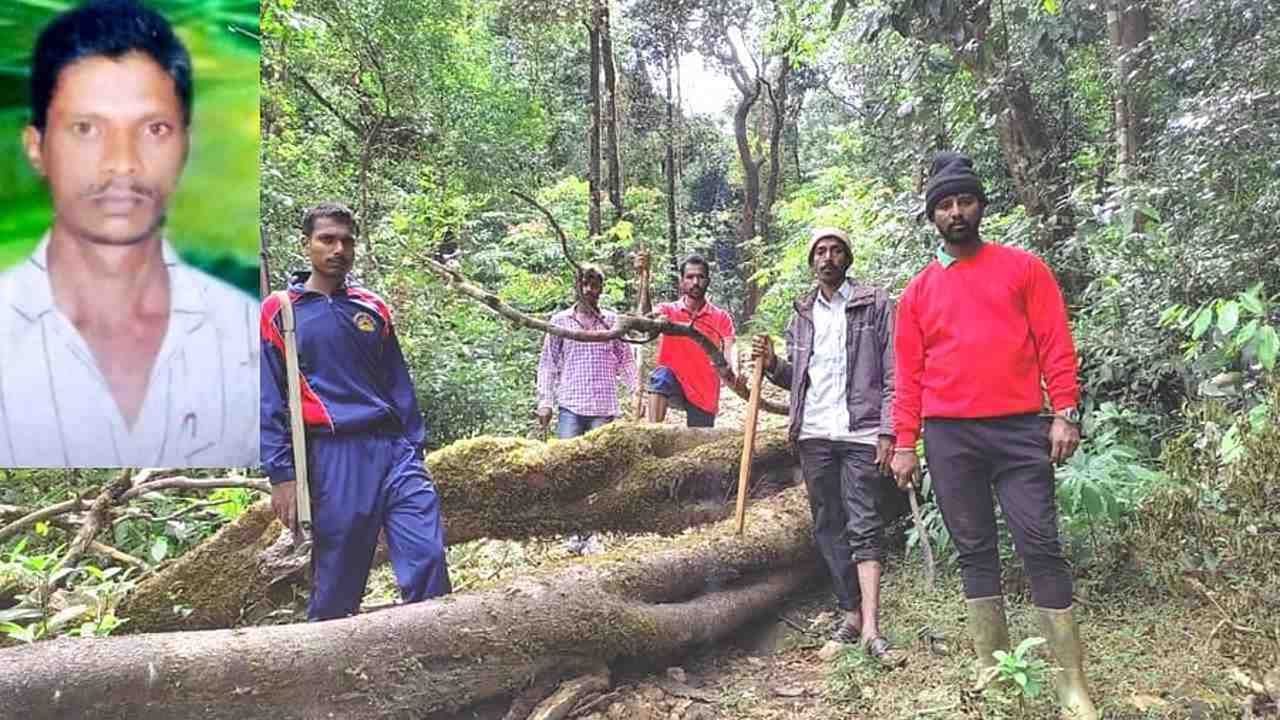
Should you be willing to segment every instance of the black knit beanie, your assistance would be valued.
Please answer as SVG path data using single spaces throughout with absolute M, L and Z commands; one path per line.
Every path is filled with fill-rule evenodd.
M 962 154 L 950 151 L 941 151 L 935 155 L 930 172 L 930 178 L 926 187 L 926 198 L 925 217 L 931 221 L 937 205 L 946 197 L 958 194 L 972 194 L 986 204 L 986 199 L 981 178 L 974 172 L 972 159 Z

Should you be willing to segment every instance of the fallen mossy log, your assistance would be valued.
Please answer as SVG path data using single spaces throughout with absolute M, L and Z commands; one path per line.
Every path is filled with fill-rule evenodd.
M 1 712 L 27 719 L 77 717 L 146 719 L 151 718 L 424 718 L 510 695 L 531 682 L 567 676 L 623 659 L 672 656 L 724 637 L 772 607 L 813 577 L 818 568 L 805 492 L 798 486 L 749 506 L 745 534 L 736 537 L 728 520 L 671 537 L 639 542 L 611 553 L 529 576 L 485 592 L 466 593 L 331 622 L 81 640 L 62 639 L 0 652 L 0 697 L 7 699 Z
M 440 499 L 451 545 L 481 538 L 514 539 L 580 532 L 609 531 L 676 533 L 690 526 L 722 519 L 731 508 L 727 503 L 736 486 L 736 467 L 741 451 L 742 436 L 730 430 L 690 430 L 666 426 L 614 423 L 583 437 L 550 445 L 522 439 L 485 437 L 458 442 L 427 457 Z M 261 621 L 276 608 L 291 601 L 307 561 L 291 554 L 291 539 L 274 520 L 267 502 L 254 505 L 240 519 L 138 586 L 123 608 L 127 632 L 222 628 Z M 794 460 L 781 431 L 762 434 L 755 447 L 755 475 L 764 495 L 790 483 Z

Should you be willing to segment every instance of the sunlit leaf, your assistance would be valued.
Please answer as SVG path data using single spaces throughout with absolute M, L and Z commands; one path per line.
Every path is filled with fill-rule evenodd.
M 1270 370 L 1275 369 L 1277 357 L 1280 352 L 1280 340 L 1275 327 L 1268 326 L 1260 329 L 1257 335 L 1257 352 L 1259 361 L 1265 369 Z
M 1224 335 L 1231 333 L 1237 325 L 1239 318 L 1240 305 L 1234 301 L 1226 301 L 1218 310 L 1217 326 L 1219 331 Z
M 1213 317 L 1213 311 L 1211 307 L 1207 306 L 1198 311 L 1193 322 L 1192 338 L 1198 340 L 1208 329 L 1211 325 Z
M 161 536 L 155 538 L 150 548 L 150 556 L 154 562 L 158 563 L 162 561 L 168 556 L 169 550 L 169 542 L 167 537 Z

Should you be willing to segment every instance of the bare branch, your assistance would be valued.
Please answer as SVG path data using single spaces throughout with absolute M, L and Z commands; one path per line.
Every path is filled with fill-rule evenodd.
M 180 476 L 156 479 L 146 483 L 138 485 L 127 491 L 120 497 L 120 502 L 126 502 L 146 493 L 162 490 L 178 489 L 195 490 L 208 490 L 226 488 L 247 488 L 266 493 L 271 491 L 269 481 L 265 479 L 241 478 L 234 477 L 228 478 L 194 479 Z
M 362 137 L 364 134 L 360 127 L 337 110 L 314 86 L 305 75 L 298 71 L 291 71 L 288 76 L 296 78 L 303 87 L 336 118 L 345 126 L 355 134 Z
M 144 470 L 135 477 L 122 478 L 102 489 L 100 493 L 107 493 L 121 481 L 127 482 L 110 499 L 104 508 L 126 503 L 148 492 L 173 489 L 208 490 L 229 487 L 240 487 L 269 493 L 269 481 L 263 479 L 233 478 L 194 479 L 178 476 L 165 476 L 166 471 Z M 41 521 L 88 509 L 88 513 L 80 520 L 81 532 L 93 522 L 94 507 L 88 507 L 81 496 L 30 512 L 0 528 L 0 542 L 22 530 Z M 9 515 L 27 509 L 16 506 L 0 506 L 0 515 Z M 137 478 L 144 478 L 143 482 L 137 483 Z
M 87 549 L 98 532 L 106 523 L 110 507 L 118 502 L 120 498 L 132 486 L 133 470 L 125 467 L 116 480 L 107 484 L 101 491 L 90 507 L 83 524 L 67 551 L 54 569 L 73 566 Z
M 570 253 L 568 240 L 566 235 L 552 213 L 535 199 L 531 196 L 517 190 L 511 189 L 512 194 L 537 208 L 548 220 L 560 239 L 565 257 L 573 269 L 575 280 L 581 274 L 581 269 Z
M 44 520 L 84 509 L 83 499 L 78 497 L 33 511 L 11 522 L 0 529 L 0 543 L 24 528 Z
M 149 568 L 148 564 L 141 559 L 113 547 L 97 541 L 92 541 L 89 546 L 89 550 L 93 552 L 107 557 L 120 564 L 133 566 L 144 570 Z

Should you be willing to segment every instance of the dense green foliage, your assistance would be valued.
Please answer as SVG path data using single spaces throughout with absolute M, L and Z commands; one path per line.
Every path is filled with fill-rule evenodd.
M 566 228 L 576 259 L 602 261 L 611 273 L 609 303 L 623 309 L 635 302 L 628 253 L 641 248 L 657 254 L 656 294 L 671 297 L 661 154 L 665 137 L 665 63 L 708 64 L 709 82 L 732 86 L 712 56 L 719 18 L 746 18 L 743 50 L 764 58 L 789 47 L 793 67 L 780 166 L 781 194 L 771 213 L 770 237 L 733 241 L 743 179 L 725 114 L 697 115 L 681 105 L 675 123 L 679 252 L 704 251 L 717 261 L 713 298 L 741 312 L 746 279 L 753 276 L 764 288 L 762 304 L 745 328 L 776 333 L 807 278 L 802 241 L 814 223 L 843 225 L 857 238 L 855 275 L 897 291 L 929 258 L 936 240 L 932 227 L 916 220 L 922 174 L 934 149 L 953 146 L 974 155 L 989 183 L 986 237 L 1041 251 L 1064 280 L 1073 314 L 1089 410 L 1109 401 L 1157 422 L 1136 451 L 1151 459 L 1181 405 L 1216 368 L 1186 361 L 1178 335 L 1158 323 L 1166 309 L 1280 284 L 1269 222 L 1280 202 L 1277 109 L 1276 7 L 1230 0 L 1149 2 L 1150 30 L 1132 85 L 1145 97 L 1136 166 L 1123 176 L 1116 170 L 1113 102 L 1118 81 L 1102 6 L 1014 0 L 987 21 L 978 63 L 942 33 L 963 17 L 965 4 L 951 0 L 845 3 L 625 3 L 613 9 L 611 31 L 619 74 L 619 108 L 626 216 L 606 214 L 603 236 L 588 238 L 585 127 L 590 124 L 584 4 L 565 3 L 542 15 L 519 3 L 470 0 L 440 4 L 276 0 L 264 10 L 264 219 L 276 284 L 301 258 L 292 252 L 302 209 L 323 199 L 343 199 L 357 210 L 365 227 L 358 269 L 362 281 L 393 298 L 437 444 L 480 432 L 518 432 L 527 426 L 539 337 L 511 329 L 452 296 L 415 261 L 415 255 L 453 256 L 463 272 L 531 314 L 545 315 L 571 301 L 570 275 L 557 239 L 540 214 L 506 192 L 513 187 L 535 194 Z M 1024 80 L 1064 183 L 1057 216 L 1070 217 L 1072 233 L 1054 235 L 1044 216 L 1029 214 L 1002 138 L 995 100 L 1015 76 Z M 485 393 L 460 392 L 463 377 L 485 384 Z M 750 130 L 758 159 L 768 152 L 766 138 Z

